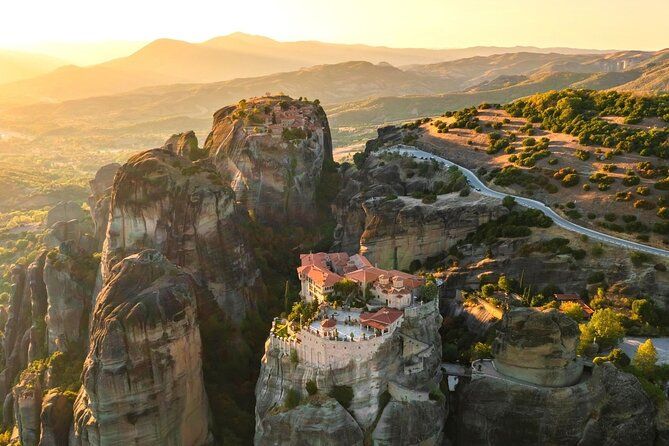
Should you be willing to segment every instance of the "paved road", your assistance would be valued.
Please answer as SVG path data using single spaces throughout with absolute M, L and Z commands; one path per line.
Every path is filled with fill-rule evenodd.
M 432 159 L 446 166 L 457 166 L 467 179 L 470 185 L 479 193 L 483 195 L 495 198 L 502 199 L 507 196 L 511 196 L 515 198 L 517 204 L 540 211 L 553 220 L 555 224 L 567 230 L 588 236 L 591 239 L 597 240 L 607 244 L 638 251 L 653 255 L 669 258 L 669 251 L 616 237 L 578 225 L 565 219 L 559 215 L 553 210 L 542 202 L 524 197 L 508 194 L 491 189 L 484 184 L 474 173 L 466 168 L 434 154 L 424 151 L 412 146 L 401 145 L 397 145 L 383 150 L 424 159 Z

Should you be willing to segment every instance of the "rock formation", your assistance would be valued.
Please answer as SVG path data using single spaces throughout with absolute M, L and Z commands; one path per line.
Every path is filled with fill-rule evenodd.
M 456 192 L 438 197 L 436 203 L 426 204 L 415 198 L 407 197 L 399 197 L 393 200 L 387 200 L 380 198 L 366 200 L 362 205 L 365 215 L 365 227 L 360 239 L 360 251 L 381 268 L 409 269 L 412 261 L 426 262 L 431 258 L 442 256 L 460 240 L 464 238 L 481 224 L 496 218 L 505 212 L 496 200 L 473 193 L 463 198 Z
M 201 344 L 197 318 L 197 286 L 190 276 L 170 263 L 163 255 L 156 251 L 148 250 L 127 257 L 113 267 L 110 279 L 98 297 L 93 317 L 91 345 L 85 364 L 82 389 L 75 403 L 73 445 L 122 444 L 201 445 L 210 443 L 208 405 L 203 383 L 201 364 Z
M 440 362 L 441 341 L 438 332 L 442 319 L 435 309 L 412 316 L 406 315 L 401 327 L 379 349 L 368 361 L 351 361 L 347 366 L 336 368 L 319 368 L 307 362 L 294 363 L 290 357 L 273 348 L 268 340 L 256 391 L 256 445 L 287 444 L 285 435 L 289 422 L 302 423 L 306 426 L 296 431 L 294 438 L 308 444 L 361 445 L 363 436 L 371 438 L 375 445 L 411 444 L 440 445 L 446 411 L 444 398 L 428 398 L 428 394 L 438 389 L 441 381 Z M 326 396 L 334 386 L 349 386 L 354 396 L 346 409 L 335 400 Z M 284 399 L 291 390 L 299 393 L 303 403 L 292 409 L 284 408 Z M 423 358 L 410 349 L 413 341 L 425 344 L 433 353 Z M 315 381 L 320 392 L 314 396 L 307 396 L 305 386 L 308 380 Z M 308 436 L 307 431 L 321 430 L 321 419 L 328 420 L 325 432 Z M 407 373 L 405 369 L 420 361 L 423 366 Z
M 94 179 L 89 182 L 91 189 L 91 193 L 88 198 L 88 203 L 94 225 L 94 236 L 99 244 L 99 248 L 101 248 L 106 235 L 109 213 L 111 191 L 116 173 L 121 166 L 117 163 L 111 163 L 100 168 L 96 173 Z
M 294 100 L 286 96 L 271 96 L 240 101 L 239 105 L 226 107 L 215 113 L 212 131 L 207 137 L 204 148 L 215 161 L 221 172 L 227 172 L 238 200 L 256 217 L 265 223 L 276 221 L 304 224 L 315 219 L 316 190 L 324 166 L 332 164 L 332 144 L 327 118 L 322 108 L 316 103 Z
M 418 161 L 392 154 L 381 154 L 371 151 L 362 168 L 358 170 L 352 168 L 345 172 L 343 187 L 336 199 L 335 210 L 337 221 L 335 236 L 337 247 L 349 252 L 362 252 L 374 263 L 383 268 L 408 269 L 412 261 L 426 262 L 431 259 L 443 257 L 450 247 L 480 225 L 505 214 L 508 210 L 497 200 L 474 193 L 458 193 L 468 187 L 463 177 L 455 171 L 442 168 L 428 161 Z M 435 200 L 422 200 L 419 196 L 435 192 Z
M 551 310 L 545 313 L 531 309 L 518 309 L 506 314 L 494 351 L 498 375 L 494 376 L 474 372 L 471 382 L 458 390 L 458 402 L 456 410 L 457 443 L 471 445 L 560 445 L 564 444 L 593 445 L 652 445 L 655 435 L 654 406 L 636 378 L 607 363 L 585 372 L 580 379 L 574 382 L 575 371 L 571 364 L 575 348 L 575 324 L 564 315 Z M 538 384 L 546 381 L 550 386 Z M 560 380 L 567 384 L 558 386 Z
M 244 217 L 235 204 L 234 193 L 207 159 L 194 163 L 170 151 L 156 148 L 133 156 L 117 173 L 112 193 L 109 225 L 102 255 L 102 277 L 105 284 L 110 280 L 112 267 L 125 257 L 149 248 L 159 250 L 171 261 L 187 270 L 208 287 L 221 307 L 234 321 L 240 321 L 253 303 L 253 289 L 259 283 L 258 271 L 249 248 L 244 242 L 239 225 Z
M 506 313 L 498 330 L 498 335 L 493 344 L 494 365 L 499 372 L 527 382 L 546 387 L 565 387 L 577 383 L 582 375 L 583 365 L 576 355 L 576 348 L 578 344 L 580 333 L 578 325 L 575 321 L 556 310 L 539 312 L 529 308 L 520 308 Z

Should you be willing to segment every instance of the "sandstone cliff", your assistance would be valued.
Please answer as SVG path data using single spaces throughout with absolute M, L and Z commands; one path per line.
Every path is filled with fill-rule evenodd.
M 268 341 L 256 390 L 256 445 L 287 444 L 284 436 L 289 422 L 302 423 L 305 427 L 296 431 L 294 438 L 309 444 L 362 445 L 365 437 L 380 445 L 405 444 L 440 445 L 446 412 L 444 398 L 427 398 L 431 391 L 437 394 L 441 380 L 440 363 L 441 342 L 438 331 L 442 318 L 435 310 L 414 316 L 406 316 L 402 326 L 373 355 L 369 361 L 351 361 L 347 366 L 336 368 L 319 368 L 307 362 L 296 363 L 276 349 Z M 326 396 L 334 386 L 347 386 L 351 388 L 353 397 L 348 407 L 344 408 L 335 400 Z M 298 393 L 303 402 L 294 409 L 283 407 L 286 394 L 293 391 Z M 411 351 L 412 339 L 429 346 L 433 353 L 423 357 Z M 307 396 L 305 386 L 308 380 L 315 381 L 320 392 L 315 396 Z M 329 420 L 324 432 L 309 437 L 306 431 L 320 430 L 323 419 Z M 410 372 L 404 371 L 419 362 L 423 365 Z
M 93 317 L 91 344 L 84 368 L 83 386 L 75 404 L 74 427 L 71 445 L 123 444 L 200 445 L 210 443 L 208 408 L 201 369 L 201 342 L 197 319 L 196 285 L 190 276 L 170 263 L 162 254 L 150 249 L 127 257 L 113 267 L 109 281 L 98 297 Z
M 204 159 L 194 163 L 187 159 L 168 150 L 155 149 L 133 156 L 117 173 L 111 197 L 109 224 L 102 254 L 102 277 L 105 284 L 110 280 L 112 268 L 123 258 L 148 248 L 156 249 L 177 265 L 183 267 L 209 288 L 218 303 L 233 320 L 240 321 L 253 304 L 253 288 L 259 284 L 258 272 L 249 248 L 244 241 L 239 229 L 243 216 L 235 204 L 234 193 L 209 161 Z
M 316 103 L 294 100 L 284 95 L 250 99 L 222 109 L 215 113 L 212 131 L 207 138 L 203 148 L 215 161 L 221 172 L 226 172 L 230 179 L 238 201 L 256 217 L 265 222 L 279 221 L 303 224 L 316 218 L 315 211 L 316 190 L 323 168 L 332 163 L 332 142 L 327 118 L 322 108 Z
M 655 408 L 636 378 L 619 370 L 609 362 L 581 374 L 574 370 L 575 348 L 575 323 L 566 316 L 553 310 L 544 313 L 531 309 L 519 309 L 506 313 L 494 351 L 495 357 L 492 363 L 483 363 L 482 371 L 473 373 L 472 381 L 458 388 L 458 401 L 456 411 L 457 443 L 471 445 L 563 445 L 567 444 L 590 445 L 652 445 L 655 435 Z M 570 378 L 558 383 L 554 377 Z M 497 367 L 501 364 L 515 364 L 511 367 Z
M 423 263 L 432 259 L 442 257 L 458 241 L 481 225 L 506 213 L 499 201 L 468 191 L 466 181 L 457 171 L 442 168 L 432 162 L 412 159 L 392 154 L 370 152 L 361 169 L 349 168 L 344 175 L 344 184 L 336 200 L 335 213 L 337 220 L 335 239 L 338 248 L 351 252 L 361 251 L 374 263 L 380 267 L 406 269 L 415 261 Z

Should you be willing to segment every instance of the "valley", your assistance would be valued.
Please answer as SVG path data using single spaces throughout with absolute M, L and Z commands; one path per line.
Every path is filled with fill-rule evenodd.
M 196 2 L 175 12 L 178 23 L 153 9 L 124 55 L 86 66 L 39 54 L 0 51 L 0 122 L 0 446 L 217 446 L 222 445 L 443 446 L 570 445 L 663 446 L 669 444 L 669 366 L 665 353 L 669 331 L 669 50 L 641 44 L 638 50 L 576 49 L 543 39 L 544 47 L 505 45 L 520 29 L 542 38 L 550 34 L 551 14 L 519 26 L 514 17 L 533 16 L 512 6 L 479 9 L 465 31 L 455 13 L 466 6 L 435 4 L 431 11 L 407 4 L 400 21 L 387 15 L 397 5 L 355 5 L 344 24 L 337 4 L 315 16 L 316 4 L 259 4 L 251 14 L 246 7 L 207 5 L 195 21 Z M 233 19 L 292 41 L 239 32 L 205 39 L 202 28 L 212 16 L 219 31 Z M 381 26 L 407 45 L 351 44 L 357 35 Z M 489 33 L 499 22 L 505 16 L 505 30 L 496 29 L 495 45 L 451 46 Z M 332 33 L 338 43 L 300 39 L 322 29 Z M 150 29 L 159 21 L 177 30 L 160 39 Z M 445 36 L 438 47 L 419 47 L 437 31 Z M 63 32 L 79 28 L 61 16 Z M 559 23 L 564 43 L 572 30 Z M 418 30 L 414 8 L 423 15 Z

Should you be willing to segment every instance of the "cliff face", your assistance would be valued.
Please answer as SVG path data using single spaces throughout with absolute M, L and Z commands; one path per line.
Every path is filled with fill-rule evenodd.
M 381 268 L 408 269 L 412 261 L 418 260 L 422 262 L 445 252 L 479 226 L 506 213 L 496 200 L 473 193 L 466 197 L 461 197 L 456 192 L 438 197 L 434 204 L 426 204 L 416 198 L 402 197 L 392 200 L 381 198 L 366 200 L 362 205 L 365 215 L 365 227 L 360 239 L 360 251 Z
M 364 436 L 370 438 L 377 444 L 387 445 L 394 444 L 440 444 L 446 412 L 444 399 L 433 400 L 427 397 L 429 392 L 439 387 L 441 373 L 439 369 L 441 345 L 438 329 L 441 323 L 441 316 L 435 310 L 414 316 L 406 316 L 402 325 L 373 355 L 368 361 L 351 361 L 347 366 L 336 368 L 320 368 L 305 362 L 294 363 L 289 356 L 272 347 L 268 340 L 256 391 L 256 445 L 287 444 L 284 435 L 289 423 L 303 422 L 305 427 L 296 431 L 293 438 L 304 438 L 309 444 L 362 445 Z M 336 386 L 350 386 L 353 397 L 347 409 L 327 394 Z M 286 395 L 293 391 L 299 393 L 302 403 L 290 410 L 283 405 Z M 414 341 L 423 343 L 435 353 L 424 358 L 411 350 Z M 305 386 L 310 379 L 317 383 L 319 394 L 312 396 L 306 395 Z M 323 419 L 328 420 L 324 433 L 308 436 L 307 430 L 321 429 Z M 411 373 L 405 373 L 405 368 L 420 362 L 422 368 Z
M 323 110 L 318 104 L 302 101 L 297 101 L 284 96 L 251 99 L 219 110 L 214 116 L 213 128 L 203 147 L 215 161 L 220 171 L 225 172 L 230 179 L 238 201 L 262 222 L 292 222 L 303 223 L 314 220 L 316 190 L 324 165 L 332 162 L 332 144 L 327 118 Z
M 555 445 L 569 444 L 590 445 L 652 445 L 655 435 L 655 409 L 636 378 L 619 370 L 609 362 L 582 373 L 574 368 L 576 323 L 557 311 L 541 312 L 531 309 L 517 309 L 505 314 L 494 349 L 494 368 L 483 363 L 483 372 L 473 372 L 472 381 L 459 388 L 456 413 L 457 444 L 478 445 L 534 445 L 538 444 Z M 566 377 L 571 379 L 560 382 L 547 378 Z
M 112 267 L 126 256 L 151 248 L 162 252 L 169 260 L 185 269 L 209 288 L 216 300 L 232 320 L 240 321 L 253 303 L 253 289 L 260 280 L 251 252 L 245 244 L 238 227 L 242 217 L 235 205 L 234 194 L 211 163 L 205 159 L 194 163 L 168 150 L 156 149 L 135 155 L 118 171 L 112 192 L 109 225 L 102 255 L 102 277 L 105 284 L 109 281 Z
M 350 169 L 345 173 L 343 187 L 336 199 L 335 212 L 337 223 L 335 238 L 338 248 L 350 252 L 362 252 L 373 262 L 384 268 L 408 269 L 412 261 L 424 262 L 431 258 L 441 255 L 457 242 L 480 225 L 505 214 L 508 210 L 501 206 L 499 201 L 468 191 L 466 181 L 458 172 L 442 168 L 431 162 L 400 157 L 396 155 L 371 152 L 360 169 Z M 433 200 L 420 198 L 435 193 Z
M 200 445 L 209 443 L 208 406 L 203 383 L 201 364 L 201 342 L 197 319 L 196 284 L 188 274 L 173 265 L 160 253 L 149 250 L 125 258 L 112 269 L 110 279 L 98 297 L 93 317 L 91 345 L 84 367 L 83 386 L 75 403 L 73 445 L 106 444 L 127 444 Z

